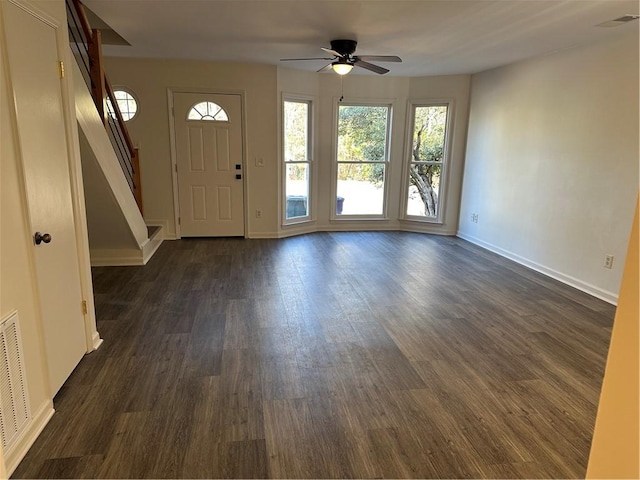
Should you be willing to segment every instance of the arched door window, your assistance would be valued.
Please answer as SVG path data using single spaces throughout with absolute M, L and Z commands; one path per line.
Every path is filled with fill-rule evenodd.
M 228 115 L 224 109 L 216 103 L 210 102 L 202 102 L 193 106 L 189 111 L 187 119 L 190 120 L 217 121 L 229 121 Z

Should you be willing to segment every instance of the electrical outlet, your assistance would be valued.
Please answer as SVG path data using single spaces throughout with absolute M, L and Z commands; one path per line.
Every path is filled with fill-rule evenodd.
M 255 217 L 258 218 L 262 218 L 262 213 L 261 209 L 256 209 L 255 213 Z
M 255 163 L 256 167 L 264 167 L 264 158 L 262 157 L 256 157 L 255 159 Z
M 478 214 L 476 213 L 472 213 L 471 218 L 473 223 L 478 223 Z
M 613 255 L 607 254 L 605 257 L 603 267 L 609 269 L 611 269 L 613 265 L 614 257 Z

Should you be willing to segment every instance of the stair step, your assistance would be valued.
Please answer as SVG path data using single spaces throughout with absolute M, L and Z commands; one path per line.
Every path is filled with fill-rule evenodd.
M 147 226 L 148 236 L 149 240 L 160 232 L 162 227 L 160 226 Z

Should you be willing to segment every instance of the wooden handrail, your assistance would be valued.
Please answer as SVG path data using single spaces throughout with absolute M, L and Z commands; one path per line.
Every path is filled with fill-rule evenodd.
M 90 68 L 90 75 L 92 83 L 92 94 L 102 122 L 106 127 L 108 120 L 108 114 L 106 106 L 106 101 L 108 93 L 106 77 L 103 66 L 101 33 L 100 30 L 94 29 L 90 38 L 88 48 Z
M 83 6 L 80 0 L 72 0 L 74 7 L 79 19 L 83 30 L 85 35 L 90 42 L 93 38 L 92 37 L 92 30 L 91 28 Z
M 136 202 L 141 213 L 143 212 L 143 207 L 141 185 L 141 179 L 139 163 L 139 153 L 138 148 L 135 148 L 132 156 L 133 178 L 134 187 L 134 191 L 133 191 Z
M 122 131 L 127 148 L 131 156 L 134 154 L 135 148 L 131 139 L 123 118 L 119 108 L 118 107 L 113 90 L 110 83 L 105 75 L 104 78 L 107 96 L 111 101 L 113 106 L 113 110 L 116 116 L 117 122 Z
M 91 29 L 83 4 L 80 0 L 67 0 L 67 5 L 72 5 L 79 20 L 83 32 L 86 38 L 86 51 L 89 58 L 89 73 L 93 98 L 103 124 L 107 130 L 111 129 L 114 147 L 128 182 L 129 182 L 135 199 L 141 213 L 143 212 L 141 188 L 139 151 L 135 148 L 121 113 L 111 85 L 105 73 L 102 55 L 102 42 L 100 29 Z M 107 101 L 110 101 L 117 126 L 113 125 L 107 106 Z M 119 146 L 126 147 L 126 154 Z

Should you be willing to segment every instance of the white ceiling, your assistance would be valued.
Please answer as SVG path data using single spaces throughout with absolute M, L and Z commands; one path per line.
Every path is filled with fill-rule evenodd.
M 84 0 L 85 4 L 129 42 L 132 46 L 105 46 L 105 55 L 115 56 L 210 60 L 269 64 L 314 71 L 326 65 L 326 61 L 278 62 L 281 58 L 324 57 L 320 47 L 329 47 L 330 40 L 340 38 L 358 40 L 357 55 L 399 55 L 404 62 L 380 64 L 392 70 L 388 75 L 411 76 L 474 73 L 527 58 L 602 39 L 638 29 L 638 20 L 611 29 L 594 25 L 629 14 L 638 14 L 638 0 L 354 0 Z M 373 75 L 361 69 L 355 69 L 353 73 Z

